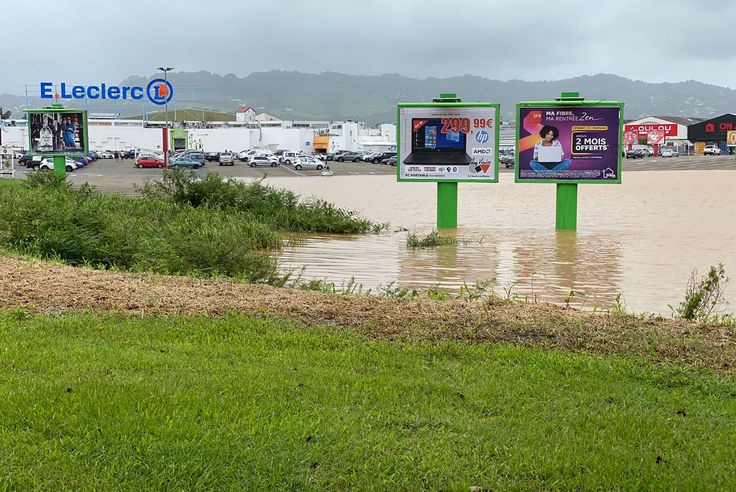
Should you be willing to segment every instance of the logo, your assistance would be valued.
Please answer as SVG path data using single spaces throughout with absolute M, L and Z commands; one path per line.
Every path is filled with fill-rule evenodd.
M 493 167 L 493 163 L 489 161 L 481 160 L 481 161 L 475 164 L 473 169 L 475 173 L 480 173 L 485 174 Z
M 489 138 L 488 132 L 484 130 L 481 131 L 476 133 L 475 138 L 478 143 L 483 144 L 487 142 Z
M 474 148 L 472 151 L 472 156 L 492 156 L 494 152 L 495 151 L 491 148 Z
M 606 168 L 603 172 L 603 178 L 606 179 L 615 179 L 616 177 L 615 172 L 610 168 Z
M 146 94 L 151 102 L 158 105 L 163 105 L 171 101 L 173 94 L 173 86 L 168 81 L 158 78 L 160 79 L 155 79 L 149 82 L 146 89 Z
M 51 82 L 40 82 L 40 95 L 42 99 L 84 99 L 95 100 L 99 99 L 122 100 L 142 100 L 146 95 L 152 103 L 159 105 L 167 104 L 173 97 L 174 92 L 173 87 L 169 82 L 162 79 L 153 79 L 145 89 L 141 86 L 117 86 L 104 83 L 86 86 L 78 85 L 69 85 L 63 81 L 58 87 Z
M 709 123 L 705 125 L 705 132 L 709 133 L 713 133 L 715 130 L 715 126 L 713 123 Z

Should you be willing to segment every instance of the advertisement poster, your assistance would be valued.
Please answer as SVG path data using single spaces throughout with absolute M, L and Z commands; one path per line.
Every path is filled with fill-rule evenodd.
M 665 135 L 666 134 L 662 131 L 658 130 L 652 130 L 647 133 L 647 143 L 651 145 L 657 144 L 661 143 Z
M 85 113 L 81 111 L 68 112 L 60 111 L 29 111 L 28 116 L 31 154 L 42 155 L 63 155 L 84 154 L 87 146 L 86 124 Z
M 624 133 L 624 143 L 627 145 L 631 145 L 638 144 L 639 136 L 638 132 L 632 131 L 627 131 L 625 132 Z
M 399 137 L 397 163 L 398 181 L 457 181 L 498 182 L 498 162 L 497 158 L 498 142 L 498 105 L 452 107 L 427 105 L 414 107 L 408 104 L 399 106 Z
M 520 104 L 517 135 L 518 162 L 516 178 L 518 182 L 605 182 L 616 183 L 620 182 L 620 128 L 621 108 L 617 106 L 600 107 L 596 106 L 586 106 L 568 107 L 562 106 L 540 107 L 525 107 Z

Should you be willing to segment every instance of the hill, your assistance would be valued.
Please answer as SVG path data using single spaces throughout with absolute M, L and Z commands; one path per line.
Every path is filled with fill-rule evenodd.
M 616 99 L 626 103 L 626 117 L 631 118 L 651 114 L 664 114 L 705 118 L 736 110 L 736 90 L 691 80 L 677 83 L 651 83 L 633 80 L 610 74 L 587 75 L 553 81 L 494 80 L 471 75 L 466 75 L 440 79 L 432 77 L 417 79 L 395 74 L 367 76 L 328 72 L 317 74 L 282 71 L 257 72 L 241 78 L 231 74 L 222 75 L 201 71 L 170 73 L 169 78 L 175 88 L 180 88 L 175 104 L 188 107 L 201 105 L 210 110 L 232 112 L 241 104 L 251 105 L 258 112 L 267 112 L 284 119 L 337 120 L 352 119 L 370 123 L 389 122 L 395 120 L 395 107 L 398 102 L 430 100 L 441 92 L 457 92 L 464 101 L 476 100 L 500 102 L 504 121 L 515 118 L 515 102 L 526 100 L 549 100 L 563 91 L 577 90 L 588 99 Z M 151 104 L 144 112 L 140 103 L 118 102 L 114 109 L 125 116 L 152 111 Z M 0 98 L 0 106 L 19 111 L 24 107 L 27 98 L 2 94 Z M 108 113 L 114 110 L 110 102 L 88 102 L 88 110 Z M 150 77 L 130 76 L 120 84 L 145 84 L 158 73 Z M 31 100 L 31 104 L 41 104 L 39 100 Z

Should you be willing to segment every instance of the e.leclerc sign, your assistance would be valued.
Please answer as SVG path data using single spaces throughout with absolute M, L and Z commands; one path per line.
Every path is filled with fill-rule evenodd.
M 58 93 L 54 91 L 54 84 L 50 82 L 40 82 L 41 99 L 79 99 L 142 100 L 145 95 L 153 104 L 164 105 L 172 100 L 174 92 L 173 86 L 166 80 L 158 78 L 150 81 L 146 87 L 138 86 L 126 86 L 108 85 L 104 83 L 97 85 L 69 85 L 64 82 L 60 84 Z

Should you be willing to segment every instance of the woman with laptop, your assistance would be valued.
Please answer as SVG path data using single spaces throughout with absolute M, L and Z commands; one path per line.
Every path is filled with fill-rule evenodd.
M 530 164 L 531 169 L 540 172 L 547 172 L 560 171 L 565 169 L 571 165 L 571 159 L 564 159 L 564 153 L 561 145 L 559 141 L 559 129 L 550 125 L 545 125 L 542 129 L 539 134 L 542 139 L 535 144 L 534 149 L 533 158 Z

